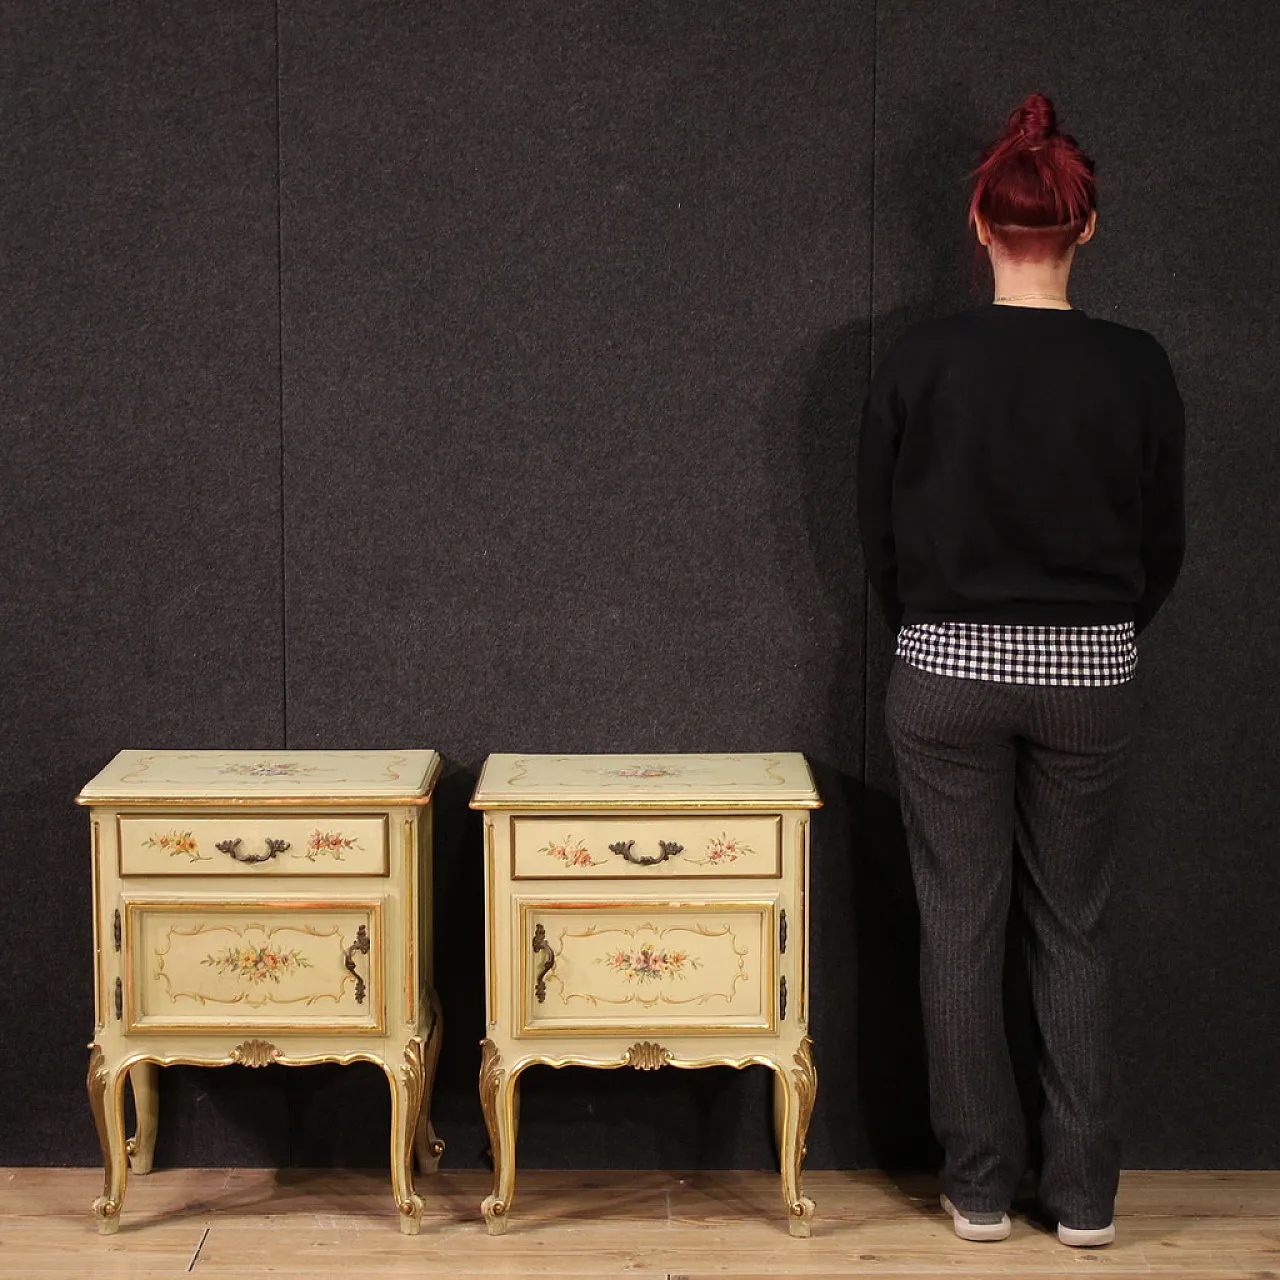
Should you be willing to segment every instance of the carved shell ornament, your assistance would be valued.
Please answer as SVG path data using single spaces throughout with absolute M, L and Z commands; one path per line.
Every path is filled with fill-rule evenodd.
M 280 1050 L 271 1043 L 261 1039 L 251 1039 L 243 1042 L 231 1050 L 230 1057 L 233 1063 L 248 1067 L 264 1067 L 277 1061 L 282 1055 Z
M 624 1054 L 624 1064 L 639 1070 L 656 1070 L 668 1064 L 671 1058 L 671 1052 L 661 1045 L 651 1042 L 637 1042 Z

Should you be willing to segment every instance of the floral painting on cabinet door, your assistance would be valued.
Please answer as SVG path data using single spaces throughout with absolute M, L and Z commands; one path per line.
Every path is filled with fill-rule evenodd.
M 650 983 L 656 981 L 683 978 L 685 969 L 696 970 L 702 967 L 702 962 L 683 951 L 660 948 L 651 943 L 645 943 L 637 948 L 623 948 L 611 950 L 601 961 L 609 968 L 622 974 L 628 982 Z
M 201 963 L 221 973 L 238 976 L 256 986 L 268 981 L 279 985 L 282 976 L 312 966 L 300 950 L 277 951 L 268 946 L 232 945 L 219 952 L 209 954 Z

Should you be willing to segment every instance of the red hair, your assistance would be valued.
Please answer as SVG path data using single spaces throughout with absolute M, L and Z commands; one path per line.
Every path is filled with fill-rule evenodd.
M 990 227 L 993 239 L 1016 258 L 1061 257 L 1077 241 L 1097 203 L 1094 164 L 1072 137 L 1059 131 L 1053 101 L 1041 94 L 1029 94 L 1009 117 L 1004 134 L 988 147 L 973 175 L 974 187 L 969 213 L 969 224 L 975 228 L 979 214 Z

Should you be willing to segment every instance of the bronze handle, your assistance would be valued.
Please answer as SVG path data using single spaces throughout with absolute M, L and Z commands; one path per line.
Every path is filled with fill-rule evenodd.
M 780 1020 L 785 1021 L 787 1009 L 788 997 L 786 976 L 783 976 L 780 981 L 779 995 L 780 1011 Z
M 538 1002 L 545 1002 L 546 994 L 546 978 L 554 968 L 556 958 L 551 946 L 546 937 L 545 929 L 542 923 L 537 923 L 531 945 L 535 953 L 541 952 L 545 953 L 546 958 L 540 968 L 535 981 L 535 995 Z
M 123 992 L 122 979 L 118 977 L 115 981 L 114 994 L 114 1010 L 117 1021 L 122 1020 L 123 1010 Z
M 356 969 L 352 953 L 358 952 L 368 956 L 370 949 L 370 940 L 366 926 L 362 924 L 357 929 L 356 940 L 344 950 L 344 964 L 346 969 L 355 979 L 355 998 L 357 1003 L 364 1003 L 366 987 L 365 981 Z
M 609 846 L 610 851 L 636 866 L 653 866 L 661 863 L 683 851 L 683 846 L 676 842 L 658 841 L 661 852 L 659 856 L 649 856 L 637 855 L 632 852 L 635 840 L 616 842 Z
M 242 843 L 242 839 L 232 839 L 216 843 L 214 848 L 227 854 L 235 860 L 247 864 L 253 864 L 265 862 L 275 857 L 280 853 L 290 848 L 290 842 L 286 840 L 275 840 L 267 838 L 267 852 L 260 854 L 244 854 L 239 851 Z
M 114 950 L 118 952 L 122 950 L 122 922 L 120 909 L 114 910 L 112 931 Z
M 784 907 L 780 913 L 779 939 L 780 949 L 780 954 L 786 954 L 788 935 L 787 915 Z

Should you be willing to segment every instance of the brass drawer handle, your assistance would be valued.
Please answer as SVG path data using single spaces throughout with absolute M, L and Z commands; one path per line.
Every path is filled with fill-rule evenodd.
M 536 953 L 540 952 L 545 953 L 545 959 L 538 972 L 535 983 L 535 995 L 538 1002 L 545 1002 L 546 994 L 546 979 L 554 967 L 556 958 L 551 946 L 547 939 L 543 923 L 537 923 L 532 941 L 532 950 Z
M 284 840 L 266 839 L 267 851 L 257 855 L 241 853 L 242 840 L 238 838 L 215 843 L 215 848 L 241 863 L 250 864 L 262 863 L 275 857 L 280 853 L 290 848 L 290 841 Z
M 656 856 L 637 855 L 633 852 L 634 840 L 619 842 L 609 845 L 610 851 L 636 866 L 650 866 L 657 865 L 682 852 L 684 847 L 676 842 L 659 841 L 660 855 Z
M 358 952 L 367 956 L 370 951 L 370 940 L 366 926 L 362 924 L 357 928 L 356 940 L 344 950 L 344 967 L 355 979 L 355 999 L 357 1003 L 363 1003 L 366 991 L 366 985 L 362 976 L 357 972 L 352 954 Z

